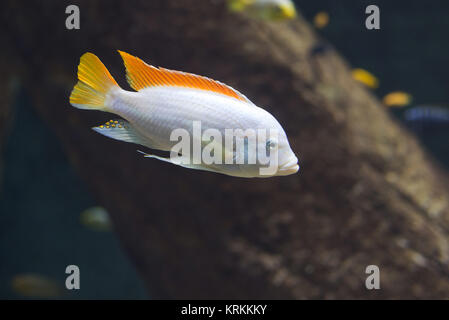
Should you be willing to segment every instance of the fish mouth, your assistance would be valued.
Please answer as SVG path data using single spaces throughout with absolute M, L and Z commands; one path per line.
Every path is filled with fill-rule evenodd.
M 281 175 L 286 175 L 293 174 L 299 171 L 298 159 L 295 157 L 286 163 L 281 166 L 280 166 L 278 170 Z

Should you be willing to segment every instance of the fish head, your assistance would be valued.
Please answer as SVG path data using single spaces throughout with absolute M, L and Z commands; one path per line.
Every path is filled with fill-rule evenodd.
M 274 175 L 279 176 L 283 176 L 293 174 L 299 171 L 298 159 L 291 148 L 287 137 L 284 131 L 282 130 L 277 138 L 269 138 L 266 143 L 266 148 L 270 156 L 270 166 L 277 165 L 277 169 Z M 271 162 L 274 161 L 274 163 Z
M 280 176 L 290 175 L 298 172 L 300 167 L 299 168 L 298 159 L 290 147 L 286 138 L 285 141 L 287 143 L 281 143 L 278 152 L 278 167 L 277 171 L 275 175 Z
M 264 117 L 263 124 L 269 133 L 262 135 L 259 134 L 257 139 L 258 143 L 258 151 L 259 177 L 270 176 L 283 176 L 293 174 L 299 171 L 298 159 L 297 157 L 291 148 L 288 138 L 284 130 L 277 120 L 270 114 L 266 112 Z M 267 158 L 269 159 L 267 164 Z

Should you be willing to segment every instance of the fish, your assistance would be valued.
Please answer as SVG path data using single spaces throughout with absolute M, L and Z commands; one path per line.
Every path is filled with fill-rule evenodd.
M 352 78 L 370 88 L 374 89 L 378 88 L 379 84 L 378 80 L 373 74 L 366 70 L 360 68 L 356 68 L 352 70 Z
M 14 292 L 26 297 L 35 298 L 56 298 L 62 296 L 64 291 L 61 285 L 58 285 L 56 281 L 45 276 L 39 274 L 33 273 L 25 273 L 23 274 L 19 274 L 14 276 L 11 281 L 11 286 Z
M 330 20 L 329 15 L 327 12 L 321 11 L 314 16 L 313 20 L 314 26 L 318 29 L 322 29 L 328 25 Z
M 439 126 L 448 127 L 449 125 L 449 108 L 438 106 L 429 106 L 423 105 L 421 106 L 416 106 L 409 109 L 404 112 L 404 120 L 408 123 L 413 126 L 417 126 L 421 128 L 428 127 L 441 127 Z
M 171 153 L 169 158 L 139 151 L 147 158 L 153 158 L 187 168 L 214 172 L 236 177 L 261 178 L 294 174 L 299 170 L 298 159 L 290 146 L 286 133 L 275 117 L 267 111 L 257 106 L 241 93 L 227 85 L 203 76 L 151 66 L 135 56 L 119 50 L 126 69 L 126 77 L 129 84 L 135 91 L 128 91 L 120 88 L 100 59 L 92 53 L 85 53 L 80 59 L 78 70 L 78 82 L 73 89 L 70 98 L 70 104 L 78 109 L 99 110 L 115 114 L 122 117 L 93 128 L 97 132 L 110 138 L 140 145 L 145 147 Z
M 112 222 L 110 218 L 108 213 L 105 208 L 99 206 L 95 206 L 85 210 L 81 213 L 80 218 L 81 222 L 87 227 L 96 231 L 108 231 L 112 230 Z
M 279 21 L 293 19 L 297 16 L 296 10 L 294 4 L 291 0 L 228 0 L 228 6 L 229 10 L 237 12 L 245 12 L 254 18 L 258 18 L 266 20 Z
M 382 100 L 383 104 L 388 107 L 403 107 L 409 105 L 412 101 L 412 96 L 409 94 L 405 92 L 399 91 L 394 91 L 396 92 L 391 92 L 384 96 Z

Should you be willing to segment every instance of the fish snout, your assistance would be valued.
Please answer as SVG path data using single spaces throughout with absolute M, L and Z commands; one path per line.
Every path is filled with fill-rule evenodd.
M 278 173 L 281 175 L 288 175 L 293 174 L 299 171 L 298 159 L 296 157 L 292 158 L 292 159 L 280 166 L 279 165 Z

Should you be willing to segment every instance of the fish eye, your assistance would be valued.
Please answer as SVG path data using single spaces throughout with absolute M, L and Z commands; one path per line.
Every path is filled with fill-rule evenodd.
M 272 139 L 270 140 L 268 140 L 266 144 L 266 147 L 271 150 L 275 150 L 273 149 L 277 148 L 277 141 Z

